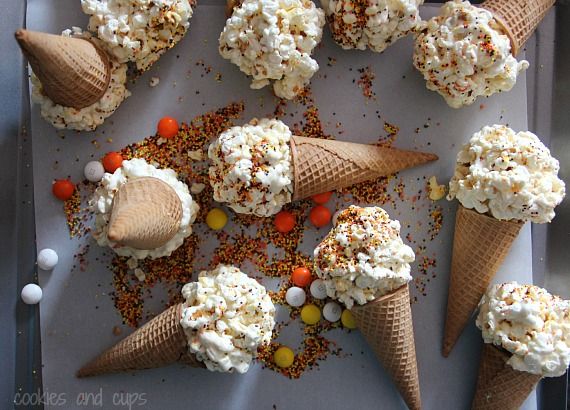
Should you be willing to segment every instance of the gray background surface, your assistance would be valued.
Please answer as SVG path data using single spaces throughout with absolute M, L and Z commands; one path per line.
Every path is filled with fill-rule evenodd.
M 12 37 L 13 30 L 20 25 L 23 9 L 21 4 L 15 6 L 15 2 L 0 0 L 2 11 L 0 15 L 3 29 L 1 36 L 2 51 L 7 51 L 11 58 L 3 58 L 0 62 L 0 77 L 3 91 L 1 95 L 2 101 L 0 112 L 2 116 L 0 138 L 0 156 L 3 162 L 11 165 L 0 175 L 2 187 L 0 197 L 2 209 L 6 210 L 2 215 L 2 241 L 0 249 L 4 263 L 1 270 L 3 285 L 0 289 L 2 299 L 2 330 L 7 335 L 0 338 L 0 347 L 3 353 L 1 364 L 3 370 L 0 374 L 0 403 L 10 404 L 14 389 L 13 376 L 15 367 L 14 338 L 15 331 L 14 320 L 15 308 L 17 305 L 22 319 L 18 324 L 20 329 L 32 329 L 29 325 L 34 323 L 34 308 L 30 309 L 17 302 L 20 285 L 17 280 L 23 283 L 27 282 L 26 276 L 31 276 L 33 267 L 29 257 L 35 253 L 29 235 L 24 243 L 29 246 L 17 247 L 18 237 L 30 227 L 33 222 L 30 206 L 24 207 L 31 198 L 31 191 L 22 186 L 31 173 L 30 161 L 25 158 L 25 152 L 29 144 L 22 136 L 16 139 L 21 112 L 20 100 L 18 96 L 21 89 L 20 74 L 21 60 Z M 21 372 L 29 355 L 24 354 L 20 358 L 18 368 Z M 565 164 L 569 164 L 556 150 L 555 153 Z M 562 225 L 563 237 L 569 235 Z M 563 110 L 563 106 L 558 107 L 558 111 Z M 20 272 L 20 276 L 16 276 L 16 272 Z

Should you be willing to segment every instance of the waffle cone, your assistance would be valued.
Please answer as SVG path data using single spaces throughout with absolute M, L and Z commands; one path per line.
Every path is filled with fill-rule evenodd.
M 528 39 L 534 32 L 546 14 L 554 4 L 556 0 L 485 0 L 481 6 L 491 12 L 495 19 L 504 30 L 511 43 L 511 51 L 513 55 L 517 55 L 520 50 Z
M 196 367 L 204 367 L 193 354 L 189 353 L 187 345 L 187 338 L 180 323 L 182 303 L 169 308 L 111 348 L 106 351 L 83 367 L 77 373 L 77 377 L 88 377 L 102 374 L 113 373 L 160 367 L 168 365 L 178 361 Z
M 408 284 L 395 291 L 361 306 L 353 306 L 352 311 L 358 327 L 384 367 L 392 377 L 405 402 L 411 410 L 421 409 L 420 389 L 417 366 L 412 317 Z
M 454 237 L 450 280 L 443 347 L 443 355 L 447 357 L 470 319 L 482 297 L 505 258 L 524 223 L 520 222 L 502 221 L 466 208 L 460 205 L 457 210 Z
M 228 0 L 226 1 L 225 12 L 226 18 L 232 17 L 231 16 L 235 7 L 239 7 L 240 6 L 242 1 L 240 0 Z
M 101 99 L 108 87 L 111 78 L 109 58 L 105 52 L 86 39 L 69 37 L 30 31 L 21 29 L 15 33 L 16 38 L 33 71 L 40 81 L 44 92 L 54 103 L 79 109 L 89 106 Z
M 108 231 L 108 236 L 110 240 L 129 247 L 148 250 L 161 247 L 173 237 L 179 229 L 182 216 L 182 207 L 180 199 L 174 189 L 164 182 L 156 178 L 150 177 L 143 177 L 130 180 L 121 186 L 114 196 L 113 205 Z
M 472 405 L 472 410 L 518 410 L 532 391 L 533 391 L 540 380 L 541 376 L 513 369 L 507 362 L 511 355 L 491 344 L 484 344 L 479 370 L 476 393 Z
M 399 171 L 438 159 L 435 154 L 400 150 L 372 145 L 304 137 L 294 136 L 291 141 L 291 146 L 294 171 L 294 200 L 304 199 L 312 195 L 343 188 L 362 182 L 393 174 Z

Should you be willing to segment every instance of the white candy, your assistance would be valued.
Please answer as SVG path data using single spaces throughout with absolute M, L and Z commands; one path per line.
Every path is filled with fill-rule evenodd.
M 86 164 L 84 170 L 84 175 L 86 179 L 92 182 L 100 182 L 103 177 L 105 173 L 104 167 L 100 161 L 91 161 Z
M 342 312 L 342 307 L 341 309 L 340 305 L 335 302 L 329 302 L 324 305 L 323 310 L 323 315 L 326 320 L 333 323 L 339 320 L 341 316 Z
M 42 298 L 43 293 L 41 287 L 35 284 L 28 284 L 21 290 L 21 297 L 24 303 L 29 304 L 35 304 L 39 303 Z
M 291 306 L 296 307 L 302 306 L 305 302 L 306 298 L 306 294 L 304 290 L 302 288 L 296 287 L 292 287 L 287 290 L 286 295 L 286 299 L 287 303 Z
M 38 267 L 43 270 L 51 270 L 57 265 L 58 261 L 58 254 L 54 250 L 49 248 L 45 248 L 38 253 L 37 260 Z
M 320 279 L 315 279 L 311 284 L 310 288 L 310 292 L 313 297 L 317 299 L 324 299 L 327 297 L 326 288 L 324 282 Z

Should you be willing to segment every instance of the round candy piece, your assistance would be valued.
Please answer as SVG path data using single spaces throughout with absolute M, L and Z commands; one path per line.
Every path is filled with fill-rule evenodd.
M 51 270 L 57 265 L 58 261 L 58 254 L 54 250 L 49 248 L 45 248 L 38 253 L 37 260 L 38 267 L 43 270 Z
M 297 286 L 302 287 L 307 286 L 311 281 L 311 275 L 310 270 L 304 267 L 297 267 L 293 272 L 291 278 L 292 282 Z
M 288 289 L 285 297 L 287 302 L 290 306 L 297 307 L 301 306 L 305 303 L 306 295 L 305 291 L 301 288 L 293 286 Z
M 311 304 L 304 306 L 301 310 L 301 318 L 303 322 L 309 325 L 313 325 L 319 322 L 321 317 L 321 313 L 320 309 L 316 306 L 312 304 Z
M 36 284 L 31 283 L 24 286 L 21 292 L 21 297 L 24 303 L 29 304 L 36 304 L 40 302 L 42 298 L 43 293 L 41 288 Z
M 293 364 L 295 357 L 293 350 L 285 346 L 280 346 L 275 352 L 273 356 L 274 361 L 277 366 L 281 368 L 288 368 Z
M 341 318 L 342 310 L 342 309 L 338 303 L 334 302 L 330 302 L 326 303 L 323 308 L 323 315 L 326 320 L 330 322 L 336 322 Z
M 220 230 L 224 228 L 228 221 L 228 218 L 226 214 L 222 209 L 218 208 L 214 208 L 209 211 L 206 217 L 206 222 L 209 227 L 214 230 Z
M 332 191 L 328 191 L 330 192 L 326 192 L 319 194 L 314 195 L 311 197 L 313 201 L 317 204 L 321 205 L 324 204 L 329 201 L 332 195 Z
M 294 229 L 296 223 L 296 219 L 294 215 L 287 211 L 281 211 L 277 213 L 274 219 L 274 223 L 276 230 L 282 233 L 286 233 Z
M 57 180 L 53 183 L 52 188 L 52 192 L 55 197 L 63 201 L 70 199 L 72 197 L 75 190 L 75 185 L 70 181 L 66 179 L 62 180 Z
M 121 154 L 117 152 L 109 152 L 103 157 L 102 162 L 104 168 L 106 172 L 113 173 L 119 168 L 121 167 L 123 160 L 123 158 Z
M 177 135 L 179 130 L 179 126 L 176 120 L 172 117 L 167 116 L 160 119 L 157 126 L 157 132 L 160 137 L 167 138 L 172 138 Z
M 351 311 L 347 309 L 346 309 L 342 312 L 341 317 L 341 322 L 344 327 L 350 329 L 355 329 L 356 327 L 356 322 L 353 315 Z
M 320 279 L 315 279 L 311 284 L 310 288 L 310 292 L 313 297 L 317 299 L 324 299 L 327 297 L 326 288 L 324 282 Z
M 322 205 L 318 205 L 313 207 L 309 214 L 309 218 L 312 224 L 316 227 L 323 227 L 330 223 L 331 219 L 331 213 L 329 209 Z
M 103 177 L 105 173 L 105 169 L 100 161 L 90 161 L 85 165 L 84 170 L 84 175 L 86 179 L 92 182 L 100 182 Z

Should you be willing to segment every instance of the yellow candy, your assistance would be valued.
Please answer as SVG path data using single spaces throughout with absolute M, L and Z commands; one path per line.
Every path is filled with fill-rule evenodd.
M 308 304 L 310 305 L 305 305 L 301 310 L 301 318 L 303 322 L 309 325 L 311 325 L 315 324 L 319 322 L 321 317 L 321 313 L 320 309 L 316 306 L 312 304 Z
M 344 327 L 350 329 L 355 329 L 356 327 L 356 323 L 353 315 L 350 310 L 346 309 L 342 312 L 341 317 L 341 322 Z
M 226 214 L 222 209 L 218 208 L 214 208 L 209 211 L 206 217 L 206 222 L 209 227 L 214 230 L 221 230 L 227 224 L 228 218 Z
M 280 346 L 275 352 L 273 358 L 274 361 L 277 366 L 283 368 L 288 368 L 293 364 L 295 356 L 294 352 L 289 348 L 284 346 Z

